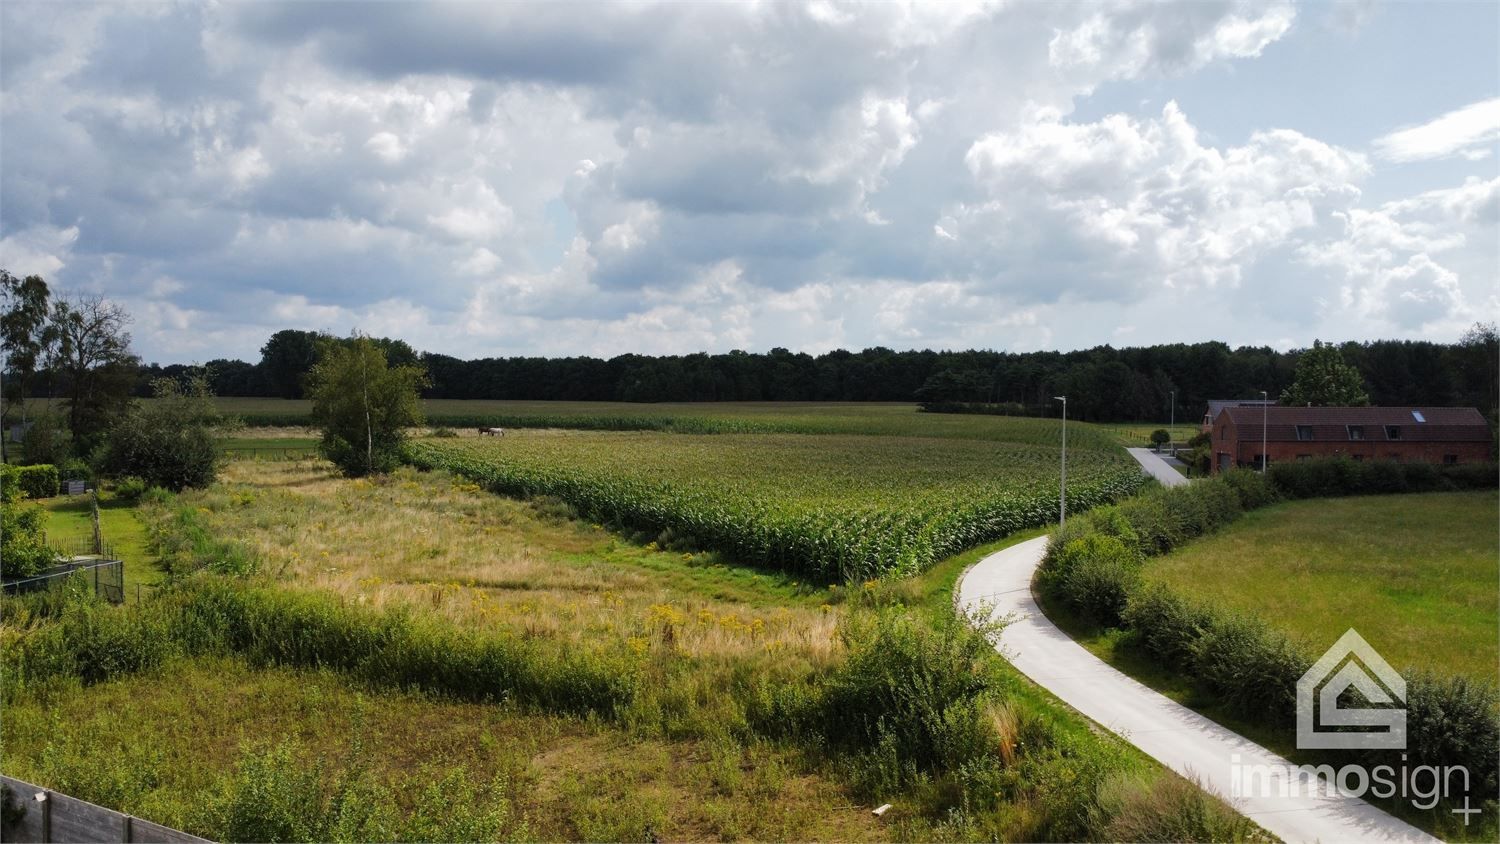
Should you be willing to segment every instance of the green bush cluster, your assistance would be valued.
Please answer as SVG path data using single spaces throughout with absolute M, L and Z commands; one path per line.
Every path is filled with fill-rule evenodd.
M 57 466 L 49 464 L 34 464 L 24 466 L 12 467 L 14 480 L 24 497 L 31 499 L 49 498 L 58 495 L 60 491 L 60 479 Z
M 53 562 L 56 555 L 46 546 L 43 513 L 39 507 L 22 503 L 23 488 L 20 478 L 23 469 L 6 464 L 0 464 L 0 576 L 7 580 L 31 577 Z
M 1496 488 L 1500 472 L 1495 463 L 1476 463 L 1441 465 L 1423 462 L 1402 463 L 1388 460 L 1362 461 L 1336 458 L 1279 463 L 1273 463 L 1267 471 L 1271 481 L 1281 495 L 1291 499 L 1356 495 L 1411 493 Z
M 1190 679 L 1207 700 L 1252 723 L 1280 730 L 1293 729 L 1297 681 L 1315 661 L 1262 621 L 1212 605 L 1192 601 L 1161 584 L 1144 584 L 1138 573 L 1147 557 L 1163 554 L 1190 539 L 1218 530 L 1244 511 L 1272 503 L 1281 497 L 1409 491 L 1385 481 L 1394 476 L 1427 489 L 1453 489 L 1457 484 L 1482 481 L 1482 471 L 1453 472 L 1422 464 L 1363 464 L 1350 461 L 1313 461 L 1272 467 L 1267 475 L 1239 469 L 1187 486 L 1152 491 L 1124 502 L 1075 517 L 1054 534 L 1038 573 L 1038 586 L 1045 596 L 1101 627 L 1126 630 L 1129 644 L 1158 665 Z M 1495 749 L 1500 732 L 1495 687 L 1461 678 L 1418 677 L 1408 683 L 1408 745 L 1411 758 L 1423 764 L 1465 766 L 1475 778 L 1476 794 L 1494 794 L 1498 780 Z M 1379 757 L 1380 763 L 1394 764 L 1397 760 Z

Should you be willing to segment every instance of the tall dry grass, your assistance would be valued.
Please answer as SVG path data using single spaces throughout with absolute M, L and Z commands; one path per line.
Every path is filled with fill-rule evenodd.
M 584 643 L 617 638 L 638 651 L 666 650 L 692 658 L 734 660 L 763 656 L 826 665 L 835 646 L 833 594 L 777 575 L 723 565 L 714 555 L 674 552 L 629 543 L 596 526 L 573 521 L 565 505 L 555 501 L 520 502 L 484 493 L 475 485 L 440 472 L 420 473 L 406 468 L 384 479 L 344 480 L 322 461 L 230 462 L 215 488 L 183 495 L 178 505 L 195 508 L 210 530 L 247 547 L 265 574 L 290 587 L 331 591 L 355 603 L 380 608 L 401 605 L 464 625 L 508 629 L 521 635 Z

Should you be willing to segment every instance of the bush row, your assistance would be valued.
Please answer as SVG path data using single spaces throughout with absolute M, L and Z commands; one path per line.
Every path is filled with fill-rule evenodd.
M 36 606 L 31 612 L 55 615 L 56 621 L 21 636 L 8 650 L 5 676 L 7 692 L 57 679 L 76 678 L 87 684 L 158 666 L 171 657 L 233 652 L 258 663 L 292 667 L 336 669 L 376 684 L 420 689 L 469 700 L 508 700 L 557 712 L 616 716 L 634 693 L 640 665 L 625 649 L 590 651 L 452 627 L 401 611 L 378 612 L 345 604 L 335 596 L 245 586 L 220 578 L 200 576 L 165 591 L 157 599 L 116 609 L 80 597 L 60 608 Z
M 1246 510 L 1268 504 L 1282 495 L 1301 497 L 1316 489 L 1350 493 L 1408 490 L 1374 485 L 1374 479 L 1390 477 L 1386 470 L 1367 472 L 1370 465 L 1347 461 L 1320 461 L 1272 468 L 1268 476 L 1240 469 L 1189 486 L 1153 490 L 1139 497 L 1074 518 L 1053 535 L 1037 577 L 1038 587 L 1045 596 L 1099 626 L 1127 630 L 1130 644 L 1155 663 L 1193 681 L 1207 699 L 1246 721 L 1280 730 L 1293 730 L 1297 681 L 1315 661 L 1284 636 L 1258 619 L 1188 599 L 1161 584 L 1144 585 L 1140 573 L 1146 558 L 1165 553 L 1185 541 L 1218 529 Z M 1466 767 L 1474 778 L 1475 794 L 1493 795 L 1498 785 L 1495 747 L 1500 744 L 1500 720 L 1495 687 L 1463 678 L 1444 678 L 1421 674 L 1408 678 L 1408 763 Z M 1483 485 L 1485 473 L 1479 469 L 1457 472 L 1429 467 L 1401 474 L 1412 484 L 1431 484 L 1425 488 L 1452 489 L 1467 484 Z M 1372 753 L 1364 760 L 1370 764 L 1398 764 L 1397 754 Z M 1386 464 L 1405 468 L 1419 464 Z
M 23 497 L 30 499 L 49 498 L 58 495 L 60 491 L 60 476 L 56 466 L 49 464 L 39 464 L 23 466 L 15 466 L 7 464 L 0 464 L 0 482 L 8 485 L 14 483 Z
M 1409 493 L 1495 488 L 1500 481 L 1500 468 L 1494 463 L 1472 463 L 1445 465 L 1420 462 L 1402 463 L 1388 460 L 1358 461 L 1343 459 L 1325 459 L 1272 464 L 1267 471 L 1273 485 L 1282 496 L 1292 499 L 1353 495 Z

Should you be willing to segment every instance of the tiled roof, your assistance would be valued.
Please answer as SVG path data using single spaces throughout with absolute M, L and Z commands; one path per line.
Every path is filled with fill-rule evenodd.
M 1297 428 L 1301 426 L 1311 429 L 1311 442 L 1350 442 L 1351 438 L 1348 426 L 1364 426 L 1363 440 L 1381 442 L 1489 442 L 1491 438 L 1489 428 L 1482 415 L 1474 408 L 1442 407 L 1270 407 L 1227 407 L 1224 411 L 1236 428 L 1240 441 L 1260 440 L 1263 417 L 1266 439 L 1270 441 L 1298 441 Z M 1400 435 L 1396 439 L 1387 436 L 1386 426 L 1400 426 Z
M 1274 406 L 1278 403 L 1275 399 L 1264 400 L 1260 399 L 1240 399 L 1226 400 L 1221 399 L 1217 400 L 1208 400 L 1207 417 L 1211 420 L 1216 419 L 1220 411 L 1227 407 L 1236 406 L 1246 406 L 1258 408 L 1263 404 Z

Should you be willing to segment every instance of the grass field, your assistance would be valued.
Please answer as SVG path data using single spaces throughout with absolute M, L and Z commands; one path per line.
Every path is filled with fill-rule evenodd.
M 1493 680 L 1500 655 L 1495 632 L 1500 625 L 1500 540 L 1495 529 L 1500 500 L 1494 491 L 1347 498 L 1285 503 L 1253 511 L 1221 533 L 1189 545 L 1146 566 L 1146 578 L 1165 582 L 1182 592 L 1249 612 L 1284 630 L 1312 653 L 1320 653 L 1352 626 L 1397 668 L 1418 668 Z
M 1172 443 L 1183 444 L 1199 433 L 1199 426 L 1179 420 L 1174 425 L 1165 421 L 1159 424 L 1134 422 L 1128 423 L 1082 423 L 1086 428 L 1110 435 L 1121 445 L 1127 447 L 1146 447 L 1150 445 L 1150 435 L 1158 429 L 1168 431 L 1172 438 Z
M 721 550 L 742 561 L 780 568 L 826 581 L 912 574 L 962 549 L 1044 523 L 1052 517 L 1058 473 L 1052 439 L 1059 436 L 1057 425 L 1042 420 L 991 419 L 989 440 L 886 436 L 765 434 L 728 436 L 633 432 L 516 431 L 504 438 L 423 439 L 410 448 L 418 464 L 458 472 L 495 491 L 514 495 L 556 495 L 592 519 L 662 534 L 662 542 Z M 1086 436 L 1070 444 L 1069 497 L 1081 508 L 1133 492 L 1144 482 L 1135 463 L 1105 440 Z

